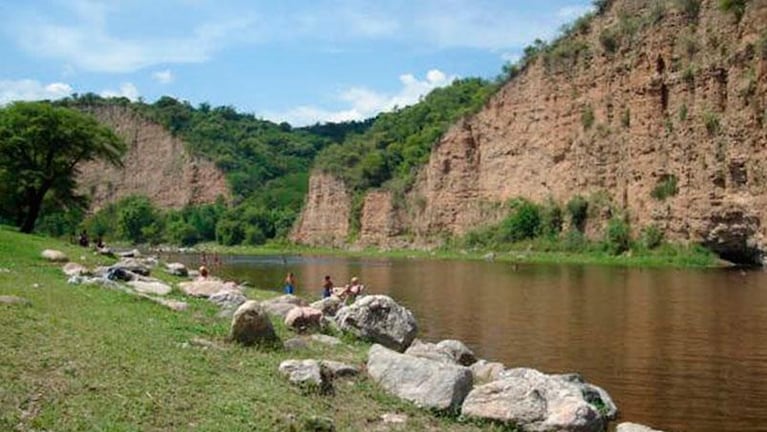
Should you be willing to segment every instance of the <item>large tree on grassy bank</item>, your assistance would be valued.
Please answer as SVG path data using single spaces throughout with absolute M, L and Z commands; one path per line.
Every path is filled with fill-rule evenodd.
M 32 232 L 45 200 L 65 205 L 81 205 L 82 201 L 76 194 L 77 163 L 101 158 L 115 165 L 121 165 L 121 158 L 125 151 L 125 145 L 110 129 L 102 125 L 90 116 L 75 110 L 53 106 L 47 102 L 16 102 L 0 110 L 0 193 L 0 204 L 7 217 L 11 217 L 23 232 Z

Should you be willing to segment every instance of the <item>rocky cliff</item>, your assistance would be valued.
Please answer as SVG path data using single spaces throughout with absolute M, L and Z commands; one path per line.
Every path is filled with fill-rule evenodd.
M 91 208 L 97 210 L 107 204 L 133 194 L 147 195 L 156 205 L 165 208 L 179 208 L 189 204 L 213 203 L 220 195 L 227 199 L 229 192 L 223 173 L 210 161 L 190 155 L 181 139 L 173 136 L 162 126 L 148 120 L 130 108 L 114 105 L 108 105 L 86 110 L 112 129 L 126 142 L 128 150 L 123 159 L 124 167 L 116 168 L 100 162 L 89 162 L 78 167 L 81 173 L 78 180 L 82 192 L 92 197 Z
M 492 97 L 481 112 L 454 125 L 436 145 L 404 207 L 397 212 L 384 210 L 400 228 L 382 232 L 381 207 L 367 203 L 382 199 L 380 193 L 365 201 L 365 208 L 378 213 L 374 217 L 363 210 L 361 234 L 375 233 L 378 245 L 382 235 L 399 242 L 403 236 L 389 233 L 406 232 L 412 239 L 433 239 L 442 234 L 461 234 L 492 219 L 492 204 L 520 196 L 539 202 L 551 199 L 563 204 L 576 195 L 589 197 L 591 212 L 588 231 L 595 235 L 606 218 L 618 213 L 627 215 L 634 232 L 652 223 L 664 230 L 670 240 L 705 244 L 724 257 L 737 261 L 754 261 L 767 249 L 765 212 L 767 208 L 767 38 L 767 2 L 760 0 L 746 2 L 745 14 L 739 19 L 733 11 L 721 11 L 717 0 L 701 0 L 699 10 L 686 9 L 681 2 L 621 0 L 607 2 L 607 10 L 535 60 Z

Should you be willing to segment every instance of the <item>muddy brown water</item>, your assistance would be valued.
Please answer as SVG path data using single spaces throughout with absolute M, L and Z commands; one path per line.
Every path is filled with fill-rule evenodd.
M 331 275 L 336 285 L 342 285 L 356 274 L 372 293 L 387 294 L 412 310 L 418 319 L 421 338 L 431 341 L 452 338 L 462 340 L 482 358 L 503 362 L 508 367 L 526 366 L 553 373 L 577 371 L 612 394 L 621 411 L 621 421 L 639 422 L 667 431 L 722 432 L 767 431 L 767 271 L 646 269 L 564 265 L 517 265 L 494 262 L 275 256 L 268 257 L 224 256 L 213 274 L 230 279 L 249 282 L 252 286 L 279 291 L 287 270 L 295 273 L 298 280 L 297 295 L 319 299 L 323 275 Z M 192 266 L 199 265 L 199 256 L 190 255 L 173 257 Z

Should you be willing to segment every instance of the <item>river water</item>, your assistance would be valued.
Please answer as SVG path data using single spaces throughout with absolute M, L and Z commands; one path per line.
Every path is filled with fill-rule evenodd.
M 612 267 L 563 265 L 518 265 L 494 262 L 277 256 L 273 257 L 225 256 L 213 274 L 240 281 L 248 281 L 252 286 L 279 291 L 287 270 L 295 273 L 298 280 L 297 294 L 310 298 L 319 298 L 323 276 L 331 275 L 336 285 L 342 285 L 356 274 L 370 292 L 389 295 L 412 310 L 418 320 L 421 338 L 432 342 L 451 337 L 465 342 L 480 357 L 504 363 L 508 367 L 532 367 L 549 373 L 580 372 L 590 381 L 607 389 L 621 410 L 621 420 L 642 423 L 667 431 L 723 432 L 767 431 L 767 273 L 760 271 L 720 270 L 631 269 Z M 199 256 L 180 256 L 181 261 L 196 267 Z

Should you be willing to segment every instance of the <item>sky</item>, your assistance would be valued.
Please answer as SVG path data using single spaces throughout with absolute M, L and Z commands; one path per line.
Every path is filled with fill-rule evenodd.
M 0 105 L 15 100 L 54 99 L 87 92 L 151 102 L 164 95 L 197 104 L 226 105 L 277 122 L 286 121 L 296 126 L 332 121 L 361 120 L 386 110 L 411 104 L 436 87 L 445 86 L 457 78 L 476 77 L 495 78 L 505 62 L 517 60 L 524 48 L 537 38 L 551 39 L 562 25 L 589 11 L 590 0 L 541 0 L 533 1 L 469 0 L 101 0 L 0 0 Z

